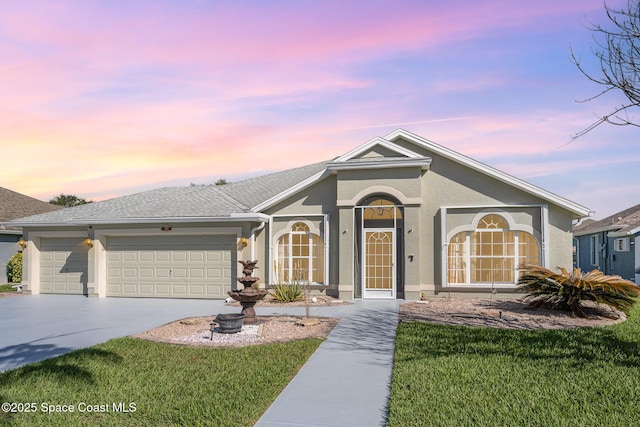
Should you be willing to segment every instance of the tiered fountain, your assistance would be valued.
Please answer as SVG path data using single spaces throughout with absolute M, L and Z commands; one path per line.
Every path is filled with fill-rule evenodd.
M 254 307 L 257 302 L 265 297 L 269 292 L 265 290 L 257 290 L 252 287 L 259 279 L 258 277 L 253 277 L 252 275 L 258 261 L 250 261 L 239 261 L 243 266 L 243 277 L 238 277 L 237 281 L 243 285 L 244 289 L 237 291 L 228 291 L 228 295 L 235 300 L 240 302 L 243 307 L 241 313 L 244 314 L 244 324 L 253 324 L 257 323 L 257 320 Z

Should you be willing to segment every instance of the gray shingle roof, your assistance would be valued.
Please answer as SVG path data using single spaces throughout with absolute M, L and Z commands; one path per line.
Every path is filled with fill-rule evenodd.
M 62 209 L 62 207 L 51 204 L 4 188 L 0 186 L 0 223 L 4 223 L 15 219 L 31 215 L 54 211 Z M 8 229 L 15 229 L 15 227 L 5 227 Z
M 578 236 L 608 231 L 614 231 L 618 232 L 629 231 L 640 227 L 640 204 L 639 204 L 609 216 L 599 221 L 589 220 L 585 220 L 573 229 L 574 235 Z
M 254 207 L 268 200 L 310 177 L 326 169 L 327 162 L 320 162 L 259 177 L 233 183 L 218 187 L 222 191 L 247 206 Z
M 198 185 L 186 187 L 168 187 L 60 210 L 18 219 L 21 225 L 34 225 L 103 222 L 118 222 L 124 220 L 160 220 L 166 218 L 213 218 L 228 217 L 233 214 L 253 212 L 251 208 L 277 195 L 291 187 L 325 169 L 325 163 L 318 163 L 221 186 L 207 185 Z

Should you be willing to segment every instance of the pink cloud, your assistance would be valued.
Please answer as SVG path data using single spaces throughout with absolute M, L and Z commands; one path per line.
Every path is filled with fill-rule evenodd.
M 257 160 L 250 169 L 255 173 L 284 169 L 335 157 L 377 135 L 382 135 L 401 126 L 470 156 L 488 160 L 511 155 L 538 155 L 555 150 L 584 120 L 584 112 L 571 115 L 539 110 L 498 116 L 483 111 L 466 114 L 424 112 L 408 101 L 414 92 L 405 81 L 391 81 L 392 91 L 375 92 L 384 76 L 353 72 L 368 68 L 368 60 L 393 63 L 393 57 L 418 51 L 424 55 L 454 46 L 457 40 L 471 41 L 499 33 L 542 31 L 565 24 L 555 19 L 603 8 L 599 0 L 585 6 L 583 1 L 547 1 L 532 3 L 495 0 L 487 2 L 460 1 L 449 4 L 433 2 L 331 2 L 253 3 L 245 6 L 237 2 L 172 3 L 112 2 L 19 2 L 3 5 L 0 22 L 0 130 L 15 159 L 0 174 L 4 186 L 46 199 L 62 191 L 101 198 L 159 182 L 182 182 L 237 175 L 239 160 L 250 154 Z M 467 92 L 500 86 L 512 77 L 507 72 L 479 73 L 473 78 L 447 76 L 425 83 L 431 93 Z M 333 99 L 332 94 L 375 94 L 353 102 Z M 308 108 L 314 117 L 297 118 Z M 437 120 L 461 117 L 465 121 L 451 122 Z M 314 104 L 327 104 L 316 111 Z

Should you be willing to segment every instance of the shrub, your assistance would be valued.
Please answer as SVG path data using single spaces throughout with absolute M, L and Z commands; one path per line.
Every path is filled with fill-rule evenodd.
M 285 303 L 299 301 L 303 299 L 304 294 L 304 290 L 302 285 L 298 283 L 281 283 L 274 286 L 270 294 L 274 300 Z
M 543 306 L 572 312 L 575 316 L 586 317 L 581 305 L 581 301 L 590 301 L 608 305 L 628 315 L 630 310 L 636 304 L 636 299 L 640 294 L 640 288 L 630 281 L 623 279 L 619 276 L 608 276 L 597 270 L 586 273 L 575 267 L 572 273 L 568 273 L 564 268 L 559 268 L 561 275 L 538 265 L 525 265 L 520 269 L 524 271 L 519 280 L 518 290 L 527 293 L 523 301 L 528 303 L 530 307 L 537 308 Z
M 6 271 L 7 275 L 7 279 L 9 283 L 20 283 L 22 280 L 22 253 L 18 252 L 10 258 L 7 264 Z

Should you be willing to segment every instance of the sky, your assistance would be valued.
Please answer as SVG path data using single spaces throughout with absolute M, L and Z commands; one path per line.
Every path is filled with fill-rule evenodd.
M 571 137 L 624 101 L 616 92 L 589 102 L 578 102 L 599 93 L 602 88 L 586 79 L 571 61 L 571 48 L 589 69 L 595 70 L 593 33 L 586 28 L 591 23 L 607 24 L 602 0 L 477 0 L 361 1 L 346 0 L 124 1 L 16 1 L 0 0 L 0 139 L 3 151 L 0 186 L 46 201 L 62 193 L 97 201 L 162 187 L 213 183 L 219 179 L 234 181 L 334 158 L 376 137 L 403 128 L 594 210 L 596 220 L 640 203 L 640 130 L 604 124 L 572 143 Z M 625 6 L 625 0 L 608 0 L 609 7 Z

